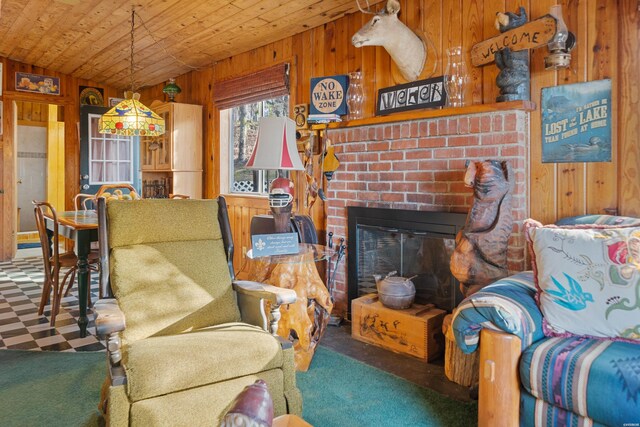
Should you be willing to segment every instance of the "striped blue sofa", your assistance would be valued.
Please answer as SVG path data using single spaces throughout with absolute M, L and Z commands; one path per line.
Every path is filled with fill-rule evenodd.
M 455 310 L 452 325 L 457 344 L 466 354 L 480 349 L 479 426 L 640 426 L 640 343 L 593 339 L 584 337 L 546 338 L 542 330 L 542 314 L 536 304 L 534 297 L 536 291 L 532 271 L 527 271 L 499 280 L 464 300 Z M 556 223 L 564 225 L 592 223 L 616 225 L 638 223 L 636 218 L 591 215 L 564 219 Z

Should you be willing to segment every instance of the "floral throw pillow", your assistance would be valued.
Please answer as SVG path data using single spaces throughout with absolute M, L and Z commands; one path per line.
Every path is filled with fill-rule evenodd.
M 525 226 L 538 291 L 536 297 L 544 317 L 543 328 L 546 336 L 560 336 L 575 335 L 640 341 L 640 226 L 620 227 L 585 225 L 560 227 L 556 226 L 545 226 L 533 220 L 526 220 Z

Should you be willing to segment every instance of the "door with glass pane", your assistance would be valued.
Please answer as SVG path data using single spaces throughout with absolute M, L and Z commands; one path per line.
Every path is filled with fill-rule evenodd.
M 98 122 L 101 115 L 109 109 L 107 107 L 81 106 L 80 135 L 80 193 L 95 194 L 102 184 L 123 183 L 129 183 L 140 192 L 139 177 L 139 151 L 138 138 L 134 137 L 98 133 Z

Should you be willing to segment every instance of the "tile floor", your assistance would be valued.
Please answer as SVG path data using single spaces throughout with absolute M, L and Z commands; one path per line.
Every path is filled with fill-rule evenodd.
M 94 334 L 92 315 L 89 313 L 88 335 L 81 339 L 77 321 L 79 310 L 77 295 L 77 283 L 72 289 L 69 296 L 62 298 L 60 312 L 56 318 L 56 328 L 50 326 L 50 305 L 46 306 L 43 315 L 37 315 L 44 275 L 40 249 L 28 249 L 18 251 L 18 256 L 12 262 L 0 262 L 0 349 L 22 349 L 48 351 L 98 351 L 106 349 L 104 345 Z M 97 275 L 93 273 L 91 289 L 92 300 L 96 301 L 98 290 Z

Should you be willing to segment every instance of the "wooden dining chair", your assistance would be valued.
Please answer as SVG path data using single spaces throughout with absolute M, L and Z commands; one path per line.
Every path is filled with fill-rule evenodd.
M 42 315 L 46 306 L 52 294 L 50 326 L 55 326 L 55 320 L 60 308 L 60 303 L 63 295 L 68 293 L 75 279 L 78 259 L 76 255 L 72 250 L 60 254 L 59 227 L 59 222 L 55 208 L 49 202 L 40 202 L 33 200 L 33 204 L 37 230 L 39 235 L 43 254 L 43 261 L 45 274 L 40 304 L 38 314 Z M 47 229 L 45 215 L 48 210 L 53 223 L 53 232 Z M 90 253 L 89 258 L 90 265 L 97 263 L 98 259 L 97 253 Z M 61 269 L 67 269 L 61 281 L 60 282 Z M 88 293 L 89 304 L 91 304 L 90 293 Z M 65 293 L 65 283 L 68 287 Z
M 74 207 L 75 211 L 84 210 L 96 209 L 96 195 L 92 194 L 78 193 L 74 198 Z
M 95 198 L 104 197 L 108 198 L 111 197 L 121 198 L 120 195 L 129 195 L 131 199 L 139 199 L 141 198 L 136 189 L 131 185 L 127 183 L 114 183 L 112 184 L 105 184 L 100 187 L 96 193 Z

